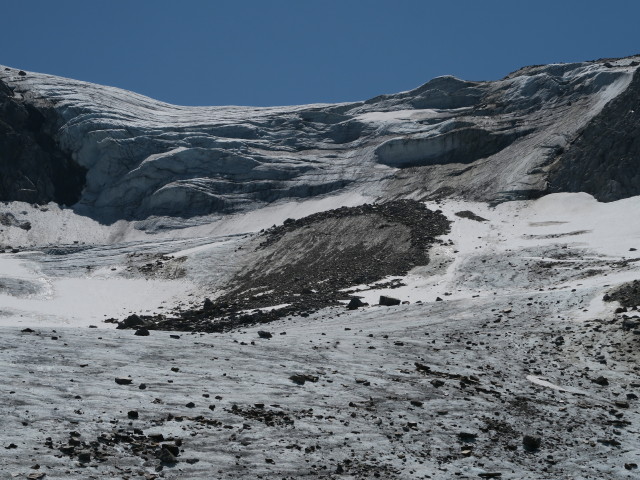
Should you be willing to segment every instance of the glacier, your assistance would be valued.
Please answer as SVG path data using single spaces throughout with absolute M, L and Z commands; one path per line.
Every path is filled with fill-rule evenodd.
M 159 479 L 440 479 L 461 478 L 624 480 L 638 477 L 640 413 L 640 223 L 634 220 L 640 209 L 640 91 L 639 56 L 585 62 L 524 67 L 500 80 L 480 82 L 440 76 L 413 90 L 351 103 L 277 107 L 185 107 L 169 105 L 124 90 L 0 66 L 0 369 L 2 377 L 0 477 L 42 479 L 130 478 Z
M 187 107 L 170 105 L 124 90 L 47 75 L 0 67 L 0 80 L 21 102 L 50 111 L 52 135 L 62 151 L 87 172 L 75 210 L 106 222 L 162 216 L 187 217 L 252 210 L 281 199 L 299 199 L 365 188 L 369 194 L 383 198 L 406 196 L 420 198 L 454 191 L 466 199 L 496 202 L 537 197 L 552 191 L 587 191 L 600 199 L 613 200 L 637 193 L 637 182 L 626 181 L 631 168 L 633 178 L 639 173 L 633 162 L 620 171 L 589 164 L 573 145 L 587 127 L 604 115 L 618 115 L 621 108 L 631 112 L 626 124 L 637 125 L 638 119 L 626 100 L 610 114 L 606 108 L 623 95 L 638 97 L 637 58 L 523 68 L 496 82 L 470 82 L 448 76 L 436 78 L 411 91 L 377 97 L 363 102 L 268 108 L 236 107 Z M 589 181 L 591 173 L 611 176 L 599 182 Z

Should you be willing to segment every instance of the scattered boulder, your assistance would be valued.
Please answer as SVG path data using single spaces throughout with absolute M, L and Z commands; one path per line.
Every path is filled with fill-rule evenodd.
M 120 377 L 116 377 L 115 379 L 115 383 L 119 385 L 129 385 L 132 383 L 132 379 L 130 378 Z
M 137 329 L 134 334 L 134 335 L 139 336 L 149 336 L 150 334 L 149 330 L 146 328 L 142 327 L 142 328 Z
M 211 310 L 215 308 L 215 304 L 208 298 L 205 298 L 203 305 L 203 309 L 206 310 Z
M 355 310 L 361 307 L 367 306 L 368 304 L 361 301 L 361 299 L 357 297 L 352 297 L 349 302 L 347 306 L 348 310 Z
M 90 462 L 91 458 L 91 456 L 90 452 L 86 451 L 83 451 L 78 453 L 78 461 L 82 463 L 86 463 Z
M 118 323 L 117 329 L 125 329 L 143 325 L 144 321 L 137 315 L 136 314 L 132 314 L 126 318 L 122 321 Z
M 16 218 L 12 213 L 0 213 L 0 225 L 7 226 L 12 226 L 20 228 L 28 232 L 31 228 L 31 223 L 27 221 L 21 221 Z
M 386 306 L 393 306 L 400 305 L 402 300 L 391 297 L 385 296 L 380 296 L 379 303 L 379 305 Z
M 169 449 L 168 450 L 164 444 L 158 453 L 157 457 L 161 462 L 163 464 L 169 464 L 169 465 L 177 463 L 178 460 L 176 458 L 171 452 Z
M 265 339 L 271 339 L 273 335 L 270 332 L 261 330 L 257 332 L 259 337 Z
M 456 216 L 472 220 L 479 222 L 484 222 L 488 221 L 488 220 L 480 216 L 479 216 L 473 212 L 468 210 L 464 210 L 466 211 L 460 211 L 455 213 Z
M 290 380 L 294 383 L 298 385 L 303 385 L 308 381 L 314 383 L 318 381 L 318 377 L 316 376 L 305 374 L 297 374 L 289 377 Z
M 537 436 L 529 435 L 525 435 L 523 438 L 523 446 L 526 451 L 535 451 L 539 449 L 541 445 L 541 437 Z
M 592 380 L 592 382 L 602 386 L 608 386 L 609 384 L 609 382 L 607 378 L 603 376 L 600 376 L 595 379 Z
M 180 451 L 178 446 L 174 444 L 166 443 L 161 445 L 163 449 L 165 449 L 171 453 L 174 457 L 178 457 L 180 455 Z
M 459 433 L 458 434 L 458 439 L 463 443 L 471 443 L 476 441 L 477 439 L 477 434 L 468 432 L 461 432 Z

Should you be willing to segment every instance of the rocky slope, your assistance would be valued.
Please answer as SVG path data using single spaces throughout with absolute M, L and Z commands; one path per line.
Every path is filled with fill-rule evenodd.
M 414 90 L 353 103 L 270 108 L 230 107 L 180 107 L 166 104 L 123 90 L 29 72 L 24 75 L 8 67 L 0 68 L 3 97 L 2 121 L 27 139 L 38 129 L 39 141 L 21 140 L 23 144 L 44 143 L 55 167 L 45 170 L 29 185 L 30 197 L 14 191 L 7 199 L 75 203 L 76 211 L 106 221 L 164 215 L 185 217 L 254 209 L 282 198 L 305 198 L 339 191 L 364 189 L 371 195 L 387 198 L 453 195 L 490 202 L 521 198 L 534 198 L 550 191 L 587 191 L 606 201 L 638 194 L 636 144 L 627 140 L 638 127 L 638 109 L 629 104 L 639 98 L 638 61 L 634 58 L 524 68 L 496 82 L 472 82 L 441 76 Z M 34 176 L 34 167 L 17 166 L 7 147 L 0 160 L 8 178 Z M 52 193 L 61 178 L 69 179 L 62 190 L 69 192 L 65 199 Z M 12 104 L 32 112 L 22 120 L 16 120 Z M 599 155 L 589 155 L 593 148 L 601 149 Z M 46 104 L 45 120 L 40 114 Z

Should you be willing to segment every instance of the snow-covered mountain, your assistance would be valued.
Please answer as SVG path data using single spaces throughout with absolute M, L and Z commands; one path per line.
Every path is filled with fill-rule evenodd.
M 637 479 L 640 462 L 640 222 L 634 221 L 640 210 L 640 57 L 527 67 L 495 82 L 470 82 L 439 77 L 412 91 L 347 104 L 268 108 L 171 106 L 125 91 L 1 66 L 0 72 L 0 372 L 3 382 L 0 410 L 0 478 L 59 479 L 113 478 L 178 479 L 476 479 Z
M 270 108 L 230 107 L 183 107 L 166 104 L 123 90 L 0 66 L 0 83 L 8 101 L 27 108 L 32 117 L 41 114 L 56 155 L 63 159 L 52 162 L 50 176 L 63 162 L 86 172 L 86 177 L 76 173 L 64 189 L 78 191 L 76 211 L 104 220 L 137 219 L 160 215 L 189 216 L 254 209 L 282 198 L 304 198 L 347 190 L 362 190 L 381 198 L 455 195 L 474 200 L 498 202 L 504 200 L 534 198 L 553 191 L 585 191 L 606 202 L 638 193 L 637 141 L 619 142 L 640 125 L 638 58 L 523 68 L 496 82 L 472 82 L 441 76 L 413 90 L 354 103 Z M 630 131 L 611 126 L 612 118 L 622 122 Z M 3 199 L 22 199 L 5 191 L 0 194 Z M 588 152 L 599 146 L 597 156 Z

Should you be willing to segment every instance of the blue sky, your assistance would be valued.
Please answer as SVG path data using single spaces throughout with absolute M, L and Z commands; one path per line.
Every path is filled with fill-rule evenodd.
M 469 80 L 495 80 L 524 65 L 624 56 L 640 53 L 640 3 L 636 0 L 581 1 L 461 0 L 420 1 L 338 0 L 215 0 L 102 0 L 34 0 L 6 1 L 1 2 L 0 39 L 0 64 L 120 87 L 173 103 L 189 105 L 278 105 L 359 100 L 413 88 L 436 76 L 450 74 Z

